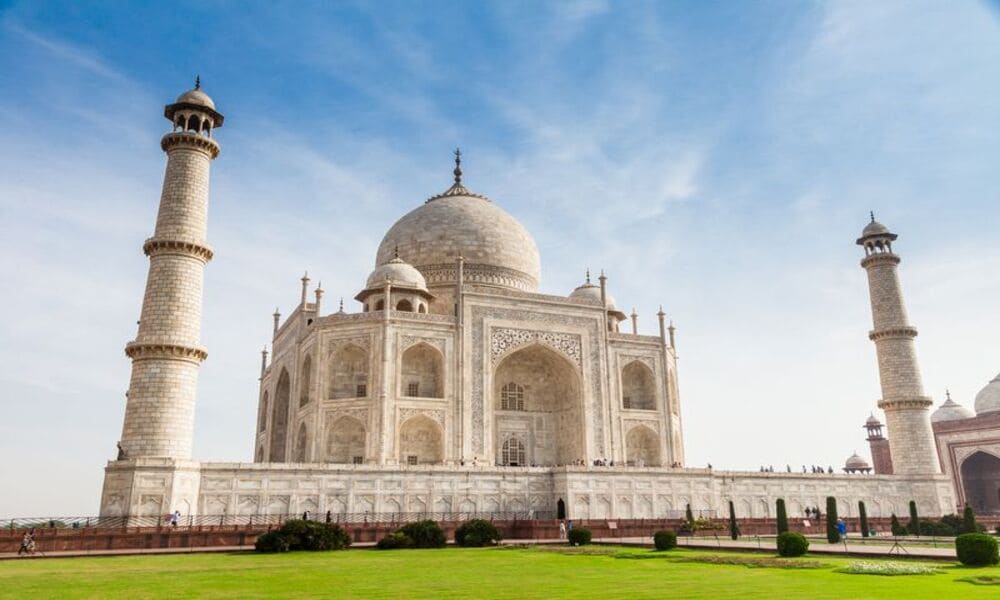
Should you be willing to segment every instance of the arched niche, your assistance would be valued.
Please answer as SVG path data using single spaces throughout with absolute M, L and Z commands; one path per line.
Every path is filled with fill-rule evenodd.
M 626 436 L 626 456 L 627 464 L 634 466 L 656 467 L 661 465 L 659 438 L 653 430 L 643 425 L 638 425 L 629 430 Z
M 284 462 L 286 458 L 286 440 L 288 425 L 289 402 L 291 391 L 291 383 L 287 370 L 283 368 L 279 377 L 275 392 L 271 422 L 270 445 L 270 462 Z
M 300 388 L 299 406 L 301 407 L 307 405 L 310 401 L 310 397 L 312 381 L 312 360 L 310 355 L 306 355 L 302 365 L 299 384 Z
M 424 464 L 439 464 L 443 462 L 443 454 L 442 431 L 437 422 L 424 415 L 419 415 L 410 418 L 401 425 L 399 432 L 399 463 L 405 465 Z
M 328 397 L 335 399 L 368 397 L 369 360 L 367 351 L 354 344 L 345 344 L 331 354 L 329 361 L 329 392 Z
M 307 462 L 308 458 L 309 439 L 308 430 L 305 423 L 301 423 L 296 435 L 294 445 L 293 462 Z
M 401 363 L 401 395 L 409 397 L 443 398 L 443 358 L 438 350 L 425 343 L 419 343 L 410 347 L 403 353 Z
M 342 416 L 331 423 L 328 427 L 326 438 L 326 461 L 331 463 L 350 464 L 364 461 L 366 442 L 366 427 L 359 419 L 347 416 Z
M 409 312 L 414 312 L 413 303 L 408 299 L 405 298 L 397 301 L 395 309 L 396 311 Z
M 585 458 L 584 437 L 584 417 L 580 375 L 575 364 L 559 353 L 541 344 L 532 344 L 507 355 L 498 365 L 493 375 L 492 397 L 494 428 L 499 440 L 511 432 L 524 432 L 527 445 L 527 463 L 541 466 L 573 464 Z M 513 383 L 523 389 L 523 410 L 502 411 L 503 388 Z
M 976 513 L 983 514 L 1000 513 L 1000 458 L 992 454 L 981 450 L 972 454 L 962 462 L 961 468 L 962 485 L 966 503 L 970 505 Z
M 644 410 L 656 410 L 656 393 L 655 378 L 651 369 L 640 361 L 636 360 L 627 364 L 622 370 L 621 376 L 622 394 L 622 405 L 623 409 Z
M 266 390 L 263 395 L 260 407 L 259 422 L 259 432 L 264 432 L 267 428 L 267 423 L 269 404 L 269 394 Z

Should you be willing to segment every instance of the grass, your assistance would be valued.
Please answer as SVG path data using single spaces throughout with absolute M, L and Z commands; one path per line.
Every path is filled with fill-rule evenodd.
M 0 561 L 0 596 L 42 598 L 307 598 L 661 598 L 665 597 L 864 598 L 996 597 L 996 589 L 989 585 L 971 585 L 961 580 L 977 579 L 979 584 L 1000 577 L 1000 568 L 971 569 L 934 564 L 941 572 L 932 575 L 887 577 L 847 575 L 835 572 L 854 561 L 825 555 L 808 568 L 790 568 L 786 560 L 768 560 L 767 555 L 687 550 L 660 553 L 638 548 L 593 547 L 559 551 L 549 548 L 505 548 L 379 551 L 358 549 L 341 552 L 260 555 L 252 553 L 172 555 Z M 659 560 L 621 560 L 621 558 L 655 556 Z M 908 564 L 927 564 L 919 561 L 904 561 Z

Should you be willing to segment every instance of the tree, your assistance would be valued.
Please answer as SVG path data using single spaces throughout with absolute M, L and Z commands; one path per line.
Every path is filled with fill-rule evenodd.
M 891 531 L 893 536 L 902 536 L 907 534 L 906 529 L 900 523 L 896 515 L 893 512 L 891 515 Z
M 788 523 L 784 498 L 779 498 L 776 502 L 777 530 L 777 534 L 779 535 L 788 531 Z
M 689 505 L 688 503 L 686 506 L 686 520 L 688 523 L 693 525 L 694 521 L 694 518 L 690 503 Z
M 911 500 L 909 504 L 910 521 L 908 525 L 908 530 L 911 535 L 920 536 L 920 528 L 917 507 L 915 501 Z
M 977 533 L 978 528 L 973 509 L 966 503 L 963 513 L 963 519 L 960 533 Z
M 869 537 L 869 527 L 865 503 L 863 501 L 859 501 L 859 512 L 860 524 L 861 532 L 863 537 Z
M 734 506 L 733 501 L 729 501 L 729 521 L 730 533 L 731 539 L 736 540 L 739 538 L 740 533 L 738 524 L 736 520 L 735 510 Z
M 840 541 L 840 534 L 837 528 L 837 509 L 836 498 L 832 496 L 828 496 L 826 503 L 826 530 L 828 543 L 833 544 Z

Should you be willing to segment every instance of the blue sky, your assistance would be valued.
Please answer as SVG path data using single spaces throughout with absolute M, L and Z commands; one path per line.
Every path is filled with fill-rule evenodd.
M 270 338 L 270 312 L 293 308 L 302 270 L 323 281 L 331 309 L 340 295 L 351 299 L 372 267 L 378 241 L 394 220 L 449 184 L 452 148 L 462 146 L 467 184 L 513 213 L 535 235 L 542 253 L 542 291 L 565 294 L 581 282 L 586 267 L 608 271 L 612 293 L 626 310 L 636 307 L 643 332 L 654 333 L 658 304 L 678 325 L 682 406 L 689 464 L 755 469 L 760 465 L 840 464 L 853 450 L 866 451 L 861 426 L 879 395 L 861 253 L 853 243 L 871 210 L 901 236 L 902 274 L 927 389 L 940 402 L 946 386 L 963 405 L 1000 369 L 998 200 L 1000 181 L 1000 30 L 996 5 L 970 2 L 803 2 L 589 2 L 159 3 L 13 2 L 0 7 L 0 297 L 0 408 L 0 515 L 96 513 L 103 467 L 119 437 L 129 366 L 122 347 L 134 334 L 147 264 L 140 245 L 152 230 L 164 162 L 157 140 L 169 128 L 161 109 L 200 76 L 227 121 L 218 134 L 224 151 L 213 167 L 209 238 L 218 254 L 207 270 L 203 339 L 211 354 L 202 370 L 196 429 L 196 458 L 245 461 L 251 457 L 259 350 Z

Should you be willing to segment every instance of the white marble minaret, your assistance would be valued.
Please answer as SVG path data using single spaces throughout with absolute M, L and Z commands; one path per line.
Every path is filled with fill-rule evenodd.
M 897 269 L 901 258 L 892 251 L 892 243 L 898 237 L 875 220 L 874 215 L 856 243 L 864 248 L 865 256 L 860 263 L 868 275 L 873 321 L 873 329 L 868 336 L 876 345 L 882 396 L 877 405 L 885 412 L 893 471 L 898 475 L 937 474 L 940 470 L 930 420 L 929 408 L 933 402 L 924 392 L 914 342 L 918 330 L 909 323 Z
M 210 163 L 221 151 L 211 132 L 223 124 L 223 116 L 215 110 L 214 103 L 200 88 L 200 80 L 194 87 L 165 108 L 165 117 L 173 123 L 172 131 L 162 138 L 161 147 L 167 154 L 167 163 L 154 233 L 144 244 L 143 249 L 150 262 L 137 337 L 126 345 L 126 353 L 133 362 L 120 448 L 120 459 L 153 458 L 189 459 L 191 455 L 198 369 L 208 353 L 200 344 L 203 279 L 203 270 L 213 253 L 206 240 Z

